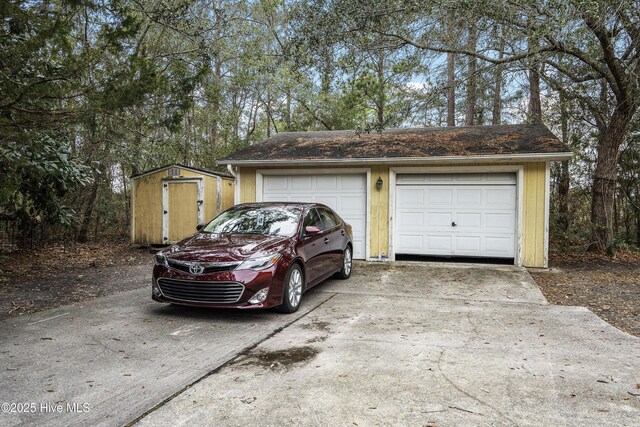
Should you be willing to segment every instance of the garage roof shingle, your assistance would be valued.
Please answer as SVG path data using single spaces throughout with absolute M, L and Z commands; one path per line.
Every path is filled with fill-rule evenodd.
M 310 160 L 331 161 L 411 158 L 489 156 L 517 156 L 543 154 L 571 157 L 571 150 L 563 143 L 543 124 L 522 124 L 517 125 L 475 126 L 465 127 L 388 129 L 381 132 L 361 133 L 351 130 L 344 131 L 290 132 L 279 133 L 261 142 L 235 152 L 218 161 L 223 164 L 229 164 L 251 162 L 276 162 Z

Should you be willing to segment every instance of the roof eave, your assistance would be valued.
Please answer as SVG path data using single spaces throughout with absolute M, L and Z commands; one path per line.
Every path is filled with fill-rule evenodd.
M 174 163 L 172 164 L 166 165 L 155 168 L 129 176 L 129 179 L 136 179 L 151 175 L 174 167 L 177 168 L 186 169 L 193 172 L 213 177 L 230 178 L 232 180 L 233 176 L 223 173 L 208 171 L 201 169 L 189 166 L 184 165 L 179 163 Z
M 451 156 L 411 157 L 369 158 L 320 159 L 278 159 L 270 160 L 266 159 L 258 160 L 224 159 L 216 161 L 220 164 L 239 166 L 302 166 L 323 165 L 321 166 L 376 164 L 404 164 L 427 163 L 466 163 L 515 162 L 563 161 L 573 158 L 573 152 L 561 152 L 557 153 L 536 153 L 516 154 L 504 155 L 506 154 Z

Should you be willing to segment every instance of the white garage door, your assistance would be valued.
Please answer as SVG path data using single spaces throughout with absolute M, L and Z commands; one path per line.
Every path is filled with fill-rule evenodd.
M 354 258 L 365 259 L 366 213 L 366 175 L 303 175 L 285 176 L 263 175 L 262 201 L 285 201 L 322 203 L 332 208 L 352 227 L 353 232 Z
M 515 258 L 516 202 L 516 174 L 431 174 L 429 175 L 398 175 L 396 191 L 396 217 L 394 250 L 396 254 L 407 254 Z

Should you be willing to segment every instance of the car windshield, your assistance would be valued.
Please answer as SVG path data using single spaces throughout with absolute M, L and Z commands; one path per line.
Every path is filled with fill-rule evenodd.
M 285 236 L 291 236 L 296 232 L 300 215 L 300 209 L 296 208 L 274 207 L 241 207 L 226 211 L 221 214 L 204 227 L 202 231 L 210 233 L 225 234 L 255 234 Z

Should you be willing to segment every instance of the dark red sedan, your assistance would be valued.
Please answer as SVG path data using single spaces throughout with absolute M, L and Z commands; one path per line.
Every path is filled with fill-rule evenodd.
M 280 312 L 293 313 L 299 308 L 303 292 L 333 275 L 344 280 L 352 273 L 352 229 L 332 210 L 325 205 L 305 203 L 255 203 L 238 205 L 220 214 L 196 233 L 164 251 L 156 254 L 152 286 L 152 298 L 157 301 L 204 307 L 263 308 L 276 307 Z

